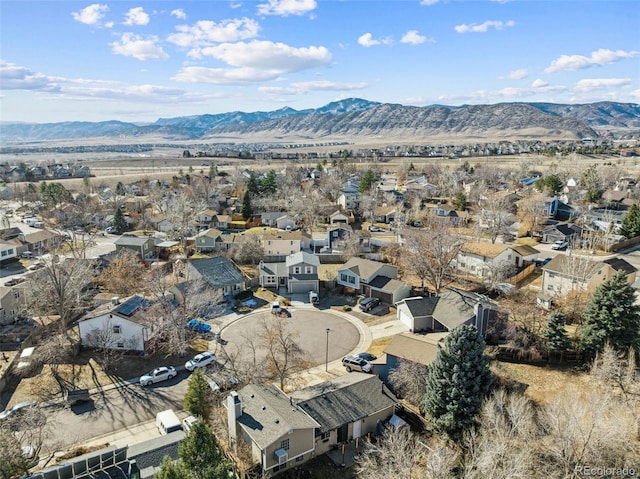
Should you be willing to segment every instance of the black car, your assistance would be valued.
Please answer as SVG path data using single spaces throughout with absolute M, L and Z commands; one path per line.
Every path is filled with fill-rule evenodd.
M 372 362 L 376 360 L 377 358 L 378 357 L 368 352 L 364 352 L 356 355 L 356 356 L 365 360 L 365 361 Z
M 362 311 L 366 312 L 370 311 L 376 307 L 380 304 L 380 300 L 379 298 L 371 297 L 372 298 L 367 298 L 362 301 L 359 306 Z

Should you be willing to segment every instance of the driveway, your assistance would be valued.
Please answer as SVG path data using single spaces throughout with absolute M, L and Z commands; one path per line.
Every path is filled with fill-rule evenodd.
M 284 320 L 289 322 L 292 331 L 296 332 L 298 336 L 297 342 L 306 353 L 306 359 L 314 365 L 324 364 L 327 358 L 327 341 L 328 343 L 328 360 L 332 361 L 343 357 L 351 352 L 363 343 L 363 339 L 368 333 L 364 325 L 359 325 L 357 320 L 350 319 L 345 315 L 329 310 L 318 310 L 311 308 L 298 309 L 290 308 L 291 317 Z M 260 341 L 263 320 L 275 317 L 267 310 L 255 312 L 240 318 L 224 328 L 222 332 L 222 338 L 228 342 L 225 346 L 230 354 L 239 351 L 240 356 L 244 359 L 251 359 L 251 349 L 248 345 L 246 338 L 252 338 L 256 344 Z M 264 353 L 258 351 L 258 358 L 264 357 Z

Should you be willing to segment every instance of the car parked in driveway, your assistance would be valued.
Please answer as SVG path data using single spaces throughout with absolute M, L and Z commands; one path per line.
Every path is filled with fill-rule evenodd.
M 342 365 L 346 368 L 347 372 L 358 371 L 367 373 L 371 372 L 373 368 L 372 364 L 364 359 L 357 356 L 347 356 L 342 359 Z
M 185 367 L 188 371 L 192 371 L 197 368 L 201 368 L 211 364 L 216 361 L 216 356 L 212 351 L 208 351 L 199 354 L 190 360 L 185 363 Z
M 359 306 L 362 311 L 366 312 L 370 311 L 376 307 L 380 304 L 380 299 L 375 297 L 365 298 L 362 302 L 361 301 Z
M 177 375 L 176 369 L 172 366 L 162 366 L 155 369 L 147 373 L 140 377 L 140 382 L 141 386 L 147 386 L 159 382 L 171 379 Z
M 376 360 L 377 358 L 378 357 L 368 352 L 364 352 L 356 355 L 356 356 L 361 358 L 369 362 L 372 362 Z
M 561 250 L 566 249 L 569 245 L 568 241 L 564 240 L 558 240 L 554 242 L 551 247 L 554 250 Z
M 211 325 L 210 325 L 199 319 L 190 319 L 185 326 L 186 329 L 199 333 L 211 333 Z
M 17 277 L 19 278 L 14 278 L 10 280 L 5 283 L 5 286 L 14 286 L 22 283 L 26 280 L 23 278 Z

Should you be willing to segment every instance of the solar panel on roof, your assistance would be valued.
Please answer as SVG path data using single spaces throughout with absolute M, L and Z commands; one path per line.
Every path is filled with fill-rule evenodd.
M 122 314 L 126 316 L 131 316 L 136 310 L 140 308 L 143 300 L 144 299 L 138 296 L 134 296 L 121 305 L 117 310 L 117 312 Z

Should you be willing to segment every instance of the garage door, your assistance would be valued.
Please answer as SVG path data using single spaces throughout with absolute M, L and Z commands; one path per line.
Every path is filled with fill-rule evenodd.
M 385 293 L 381 291 L 372 290 L 370 295 L 378 298 L 384 303 L 391 305 L 393 305 L 393 297 L 392 293 Z
M 413 329 L 413 324 L 411 316 L 407 313 L 405 312 L 401 309 L 398 310 L 399 314 L 399 320 L 404 324 L 411 330 Z
M 291 288 L 290 293 L 294 294 L 301 293 L 307 293 L 310 291 L 317 291 L 317 283 L 314 281 L 301 281 L 299 282 L 291 282 Z

